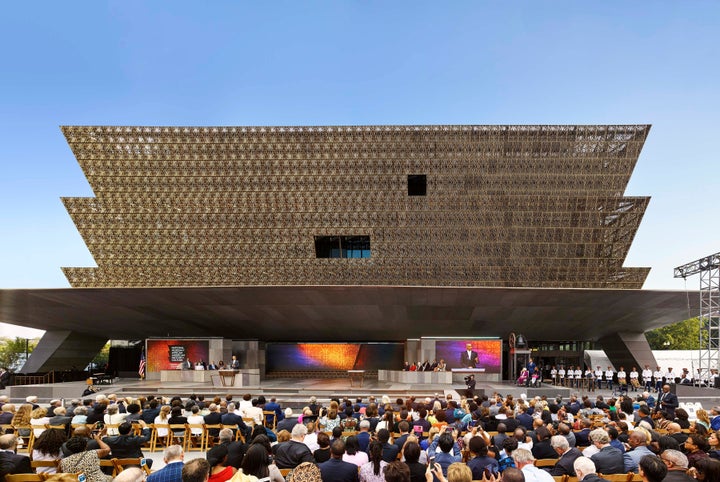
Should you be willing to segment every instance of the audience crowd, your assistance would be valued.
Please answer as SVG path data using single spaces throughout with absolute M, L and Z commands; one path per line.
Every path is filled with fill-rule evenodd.
M 624 395 L 609 399 L 571 396 L 569 400 L 495 395 L 456 399 L 451 395 L 419 399 L 335 398 L 324 406 L 313 396 L 302 410 L 283 409 L 277 399 L 244 395 L 240 401 L 229 395 L 208 400 L 201 396 L 164 398 L 151 396 L 136 399 L 99 395 L 92 399 L 74 400 L 66 407 L 56 399 L 47 407 L 39 407 L 35 396 L 16 406 L 0 396 L 0 424 L 5 432 L 0 437 L 0 476 L 22 473 L 84 473 L 88 482 L 117 480 L 122 481 L 299 482 L 408 482 L 535 481 L 572 480 L 595 482 L 606 480 L 603 475 L 636 473 L 647 482 L 720 481 L 720 407 L 697 411 L 694 422 L 665 384 L 655 396 L 646 391 L 635 397 Z M 143 458 L 154 429 L 159 440 L 171 441 L 163 446 L 164 467 L 146 476 L 146 467 L 122 470 L 115 478 L 99 462 L 108 458 Z M 176 444 L 185 435 L 200 438 L 206 429 L 210 441 L 205 457 L 184 462 L 183 446 Z M 160 428 L 153 424 L 189 424 L 187 430 Z M 202 425 L 224 424 L 225 428 L 205 429 Z M 30 453 L 17 452 L 32 440 Z M 146 459 L 147 473 L 152 470 L 152 460 Z

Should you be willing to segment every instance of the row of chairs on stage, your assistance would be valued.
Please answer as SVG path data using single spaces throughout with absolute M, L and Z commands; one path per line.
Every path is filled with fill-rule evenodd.
M 631 387 L 635 391 L 642 389 L 643 385 L 636 379 L 631 379 L 629 385 L 626 379 L 618 379 L 618 383 L 614 383 L 611 381 L 601 380 L 597 380 L 593 378 L 572 378 L 566 377 L 562 378 L 556 377 L 550 381 L 554 384 L 552 385 L 585 390 L 593 391 L 596 389 L 601 389 L 604 384 L 606 388 L 612 388 L 614 394 L 626 393 Z

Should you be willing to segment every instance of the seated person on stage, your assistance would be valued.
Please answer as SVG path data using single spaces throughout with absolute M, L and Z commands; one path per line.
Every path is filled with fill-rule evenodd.
M 528 379 L 529 375 L 527 368 L 522 368 L 520 375 L 517 380 L 517 385 L 522 385 L 523 387 L 526 383 Z
M 539 370 L 536 366 L 534 370 L 534 372 L 529 376 L 531 377 L 530 381 L 530 385 L 534 387 L 537 387 L 539 383 L 540 379 L 540 374 Z

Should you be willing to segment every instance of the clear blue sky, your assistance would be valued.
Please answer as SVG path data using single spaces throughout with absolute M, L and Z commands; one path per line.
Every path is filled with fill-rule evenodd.
M 68 287 L 60 266 L 94 266 L 94 262 L 58 198 L 93 195 L 60 131 L 59 125 L 269 125 L 404 124 L 582 124 L 650 123 L 653 127 L 626 194 L 653 196 L 625 266 L 652 266 L 646 289 L 685 289 L 684 281 L 671 278 L 673 267 L 720 250 L 717 130 L 720 125 L 720 1 L 591 2 L 569 1 L 376 2 L 100 1 L 66 2 L 8 2 L 2 10 L 0 90 L 0 288 Z M 687 288 L 698 289 L 698 279 L 691 278 Z

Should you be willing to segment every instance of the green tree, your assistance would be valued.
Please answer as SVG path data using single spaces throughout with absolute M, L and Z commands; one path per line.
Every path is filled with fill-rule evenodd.
M 4 338 L 0 338 L 0 366 L 7 367 L 16 371 L 20 369 L 26 360 L 26 349 L 28 354 L 31 353 L 37 344 L 38 340 L 36 339 L 28 339 L 17 337 L 14 339 Z
M 646 332 L 645 334 L 650 346 L 654 350 L 696 350 L 701 348 L 700 341 L 700 321 L 698 317 L 695 317 L 660 328 Z
M 108 363 L 111 344 L 112 343 L 108 342 L 104 346 L 100 352 L 94 357 L 91 363 L 95 364 L 96 367 L 103 367 Z

